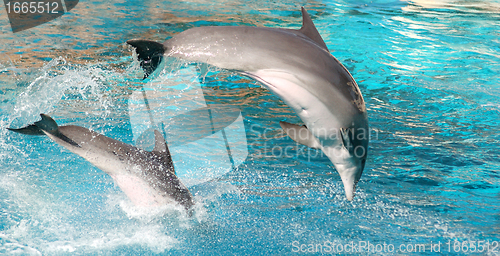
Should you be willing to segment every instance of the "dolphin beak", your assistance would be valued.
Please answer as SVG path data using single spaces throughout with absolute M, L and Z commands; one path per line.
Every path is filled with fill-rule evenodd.
M 352 175 L 348 175 L 344 174 L 345 175 L 341 175 L 341 177 L 343 184 L 347 200 L 352 201 L 354 197 L 355 193 L 356 185 L 357 182 L 354 181 L 354 177 Z

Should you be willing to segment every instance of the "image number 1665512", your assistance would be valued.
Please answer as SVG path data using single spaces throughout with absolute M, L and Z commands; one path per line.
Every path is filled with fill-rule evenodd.
M 50 13 L 57 14 L 58 12 L 57 10 L 59 6 L 57 2 L 45 2 L 41 1 L 39 2 L 10 2 L 6 3 L 6 8 L 8 13 L 25 14 L 31 14 L 40 13 L 38 14 L 46 13 Z

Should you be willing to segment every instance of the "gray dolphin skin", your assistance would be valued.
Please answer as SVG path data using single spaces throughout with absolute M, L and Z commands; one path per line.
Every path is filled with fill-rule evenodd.
M 311 147 L 321 149 L 330 160 L 341 177 L 347 199 L 353 200 L 356 187 L 364 168 L 367 155 L 369 139 L 367 114 L 364 100 L 357 84 L 349 72 L 335 57 L 331 55 L 306 10 L 302 7 L 303 25 L 300 30 L 243 26 L 199 27 L 189 29 L 176 35 L 162 44 L 146 40 L 129 40 L 127 43 L 134 47 L 146 77 L 153 73 L 164 56 L 174 57 L 194 62 L 207 63 L 223 69 L 235 70 L 260 82 L 279 97 L 298 114 L 305 126 L 280 122 L 281 128 L 296 142 Z
M 155 130 L 155 147 L 153 151 L 149 152 L 105 136 L 85 128 L 71 125 L 65 126 L 60 126 L 48 115 L 41 114 L 42 120 L 23 128 L 17 129 L 7 128 L 12 131 L 30 135 L 46 135 L 61 146 L 82 157 L 112 177 L 115 182 L 135 205 L 147 207 L 154 207 L 176 202 L 189 210 L 193 204 L 192 196 L 188 189 L 182 184 L 175 174 L 173 163 L 166 143 L 161 133 Z

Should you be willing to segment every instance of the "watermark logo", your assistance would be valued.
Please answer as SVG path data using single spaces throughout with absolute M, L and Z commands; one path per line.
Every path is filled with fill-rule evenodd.
M 499 241 L 483 240 L 468 240 L 460 241 L 456 239 L 455 240 L 439 241 L 434 241 L 418 243 L 404 243 L 398 244 L 385 242 L 379 243 L 372 243 L 369 241 L 353 241 L 341 243 L 332 241 L 324 241 L 321 243 L 301 243 L 298 241 L 293 241 L 291 251 L 295 253 L 334 254 L 395 254 L 393 253 L 406 255 L 415 253 L 416 254 L 428 253 L 433 254 L 443 254 L 458 253 L 462 254 L 481 253 L 496 253 L 500 252 Z
M 45 0 L 31 1 L 9 0 L 4 0 L 5 7 L 7 12 L 13 33 L 32 28 L 55 19 L 61 16 L 72 9 L 77 5 L 79 0 Z
M 239 107 L 206 101 L 205 94 L 198 77 L 198 71 L 195 66 L 186 66 L 180 68 L 173 73 L 167 73 L 144 84 L 141 89 L 134 91 L 129 97 L 128 102 L 129 116 L 134 140 L 137 147 L 150 151 L 154 149 L 155 141 L 154 130 L 160 131 L 167 142 L 177 175 L 186 186 L 196 185 L 219 177 L 243 164 L 248 155 L 248 148 L 243 117 Z
M 352 156 L 361 159 L 367 157 L 367 147 L 361 142 L 364 140 L 379 140 L 379 131 L 375 129 L 357 128 L 344 129 L 332 127 L 332 128 L 317 129 L 314 131 L 328 143 L 332 141 L 338 141 L 341 143 L 326 146 L 324 142 L 318 140 L 316 144 L 311 147 L 299 142 L 307 142 L 318 139 L 314 135 L 305 129 L 298 130 L 288 129 L 264 127 L 257 124 L 252 124 L 249 130 L 250 134 L 257 137 L 259 141 L 264 143 L 256 145 L 251 145 L 257 157 L 294 158 L 304 158 L 310 161 L 326 157 L 325 150 L 329 150 L 329 157 L 346 158 Z M 296 143 L 283 144 L 278 141 L 293 139 Z M 327 148 L 322 151 L 321 147 Z

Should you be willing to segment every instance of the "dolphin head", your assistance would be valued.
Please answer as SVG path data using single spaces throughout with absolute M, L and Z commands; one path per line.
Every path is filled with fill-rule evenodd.
M 366 155 L 361 157 L 359 157 L 354 154 L 348 153 L 347 157 L 343 157 L 342 161 L 335 162 L 334 164 L 335 168 L 341 177 L 343 184 L 345 192 L 346 198 L 350 201 L 352 201 L 354 197 L 356 186 L 360 178 L 364 168 L 366 159 Z
M 343 183 L 346 196 L 349 201 L 353 201 L 356 186 L 361 176 L 364 169 L 367 156 L 369 138 L 367 122 L 360 126 L 356 126 L 359 128 L 340 129 L 340 136 L 342 144 L 341 150 L 343 154 L 339 161 L 334 162 L 336 168 L 341 177 Z
M 341 177 L 344 187 L 346 198 L 350 201 L 352 201 L 354 197 L 356 186 L 361 176 L 364 169 L 367 156 L 369 138 L 368 133 L 367 123 L 364 124 L 355 128 L 341 128 L 338 132 L 339 140 L 340 144 L 325 146 L 322 147 L 323 151 L 333 163 L 335 168 Z

